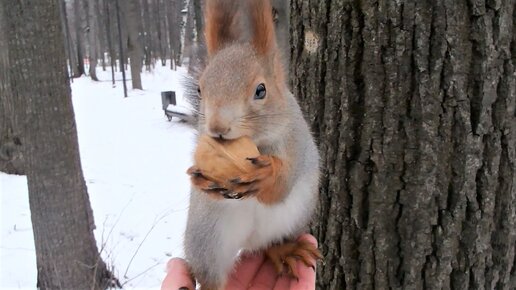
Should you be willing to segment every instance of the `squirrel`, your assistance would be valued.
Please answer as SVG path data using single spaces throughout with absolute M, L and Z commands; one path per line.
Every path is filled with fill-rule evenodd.
M 192 185 L 187 223 L 184 240 L 185 257 L 189 264 L 193 275 L 201 285 L 201 290 L 223 289 L 241 251 L 252 252 L 264 251 L 279 274 L 285 272 L 297 277 L 296 258 L 313 267 L 311 260 L 323 257 L 314 245 L 295 239 L 306 229 L 312 218 L 317 202 L 320 169 L 318 150 L 309 127 L 295 98 L 288 89 L 279 49 L 276 42 L 272 11 L 270 0 L 207 0 L 205 4 L 205 34 L 208 62 L 198 81 L 198 132 L 217 139 L 233 140 L 244 136 L 250 138 L 256 144 L 261 155 L 248 161 L 253 164 L 253 171 L 229 179 L 232 188 L 222 188 L 195 166 L 189 169 Z

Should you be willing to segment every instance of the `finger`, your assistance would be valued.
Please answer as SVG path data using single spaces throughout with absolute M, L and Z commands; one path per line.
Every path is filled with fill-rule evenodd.
M 231 274 L 227 284 L 226 290 L 248 289 L 247 288 L 258 271 L 264 262 L 265 258 L 263 254 L 253 254 L 255 255 L 248 254 L 244 254 L 241 259 L 235 271 Z
M 194 290 L 195 288 L 194 282 L 191 276 L 188 265 L 183 259 L 175 258 L 170 260 L 167 264 L 167 274 L 161 285 L 161 290 L 177 290 L 183 288 Z
M 297 261 L 298 280 L 292 279 L 291 280 L 290 289 L 293 290 L 311 290 L 315 289 L 316 276 L 315 269 L 310 267 L 307 267 L 303 262 L 299 261 Z
M 299 280 L 291 280 L 290 290 L 311 290 L 315 289 L 316 274 L 314 268 L 306 266 L 303 261 L 298 260 L 297 263 L 298 276 Z M 298 240 L 302 241 L 306 241 L 312 243 L 317 248 L 317 240 L 312 236 L 308 234 L 303 234 Z M 313 258 L 313 265 L 316 265 L 316 261 Z
M 290 289 L 291 280 L 293 280 L 287 275 L 283 275 L 278 278 L 274 287 L 273 290 L 286 290 Z
M 273 265 L 269 260 L 265 260 L 265 261 L 260 268 L 251 283 L 251 287 L 247 289 L 254 290 L 268 290 L 273 289 L 279 276 L 278 275 Z

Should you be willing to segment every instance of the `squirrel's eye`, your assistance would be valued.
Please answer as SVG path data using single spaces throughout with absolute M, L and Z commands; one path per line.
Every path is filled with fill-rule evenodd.
M 197 92 L 199 96 L 201 93 L 201 91 L 200 86 L 197 86 Z
M 266 94 L 266 89 L 264 84 L 262 83 L 257 86 L 254 98 L 256 100 L 260 100 L 265 98 Z

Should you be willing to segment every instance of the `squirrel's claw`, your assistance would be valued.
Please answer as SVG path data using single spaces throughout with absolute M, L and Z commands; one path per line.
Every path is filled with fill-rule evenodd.
M 265 167 L 271 165 L 271 157 L 267 155 L 260 155 L 260 156 L 253 158 L 247 158 L 252 164 L 257 166 L 260 167 Z
M 199 168 L 194 167 L 190 167 L 187 172 L 191 177 L 191 181 L 193 186 L 207 193 L 214 194 L 219 194 L 223 195 L 225 193 L 229 191 L 220 185 L 216 182 L 210 179 L 205 175 L 202 172 Z
M 282 162 L 276 157 L 268 155 L 261 155 L 255 158 L 246 158 L 255 166 L 254 169 L 247 173 L 242 174 L 229 180 L 229 184 L 228 189 L 233 192 L 241 193 L 245 196 L 256 196 L 260 202 L 267 204 L 272 204 L 280 200 L 284 191 L 281 186 L 282 182 L 278 183 L 278 173 L 282 166 Z
M 269 247 L 266 251 L 266 255 L 272 262 L 278 274 L 282 274 L 285 273 L 292 277 L 297 279 L 299 276 L 299 271 L 297 263 L 298 260 L 308 267 L 315 268 L 315 264 L 317 260 L 322 259 L 322 256 L 318 249 L 311 243 L 307 241 L 298 241 L 294 242 L 289 242 Z

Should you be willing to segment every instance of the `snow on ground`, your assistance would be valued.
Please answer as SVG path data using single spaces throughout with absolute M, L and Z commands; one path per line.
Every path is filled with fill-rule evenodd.
M 143 91 L 131 90 L 131 84 L 128 80 L 129 97 L 124 99 L 122 83 L 118 80 L 114 89 L 111 83 L 111 74 L 98 69 L 99 82 L 93 82 L 87 77 L 75 79 L 71 86 L 78 130 L 82 164 L 97 227 L 95 234 L 102 256 L 121 281 L 125 289 L 158 289 L 163 278 L 166 262 L 173 256 L 182 256 L 182 241 L 188 205 L 189 180 L 185 172 L 190 165 L 194 134 L 192 130 L 180 123 L 167 121 L 162 110 L 160 91 L 175 90 L 178 97 L 178 106 L 188 106 L 182 99 L 182 90 L 180 83 L 184 70 L 172 71 L 166 67 L 156 66 L 155 71 L 142 73 Z M 29 209 L 26 177 L 0 174 L 0 289 L 36 289 L 36 263 Z M 121 74 L 117 73 L 116 79 L 121 80 Z

